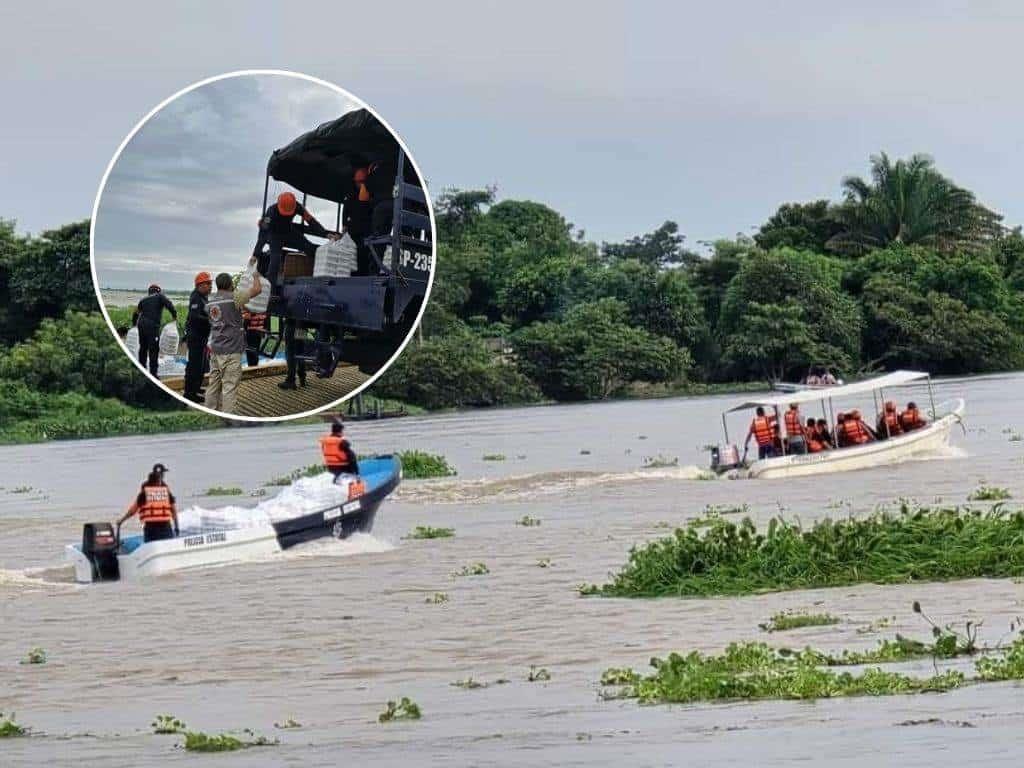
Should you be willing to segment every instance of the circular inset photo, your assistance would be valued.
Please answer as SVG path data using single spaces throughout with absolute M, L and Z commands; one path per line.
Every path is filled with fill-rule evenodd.
M 91 246 L 94 287 L 109 325 L 134 363 L 173 395 L 200 409 L 241 420 L 282 420 L 321 411 L 360 392 L 384 371 L 410 338 L 428 301 L 435 262 L 433 214 L 425 182 L 403 141 L 370 107 L 341 88 L 304 75 L 270 70 L 227 74 L 192 85 L 159 105 L 136 126 L 115 154 L 101 183 L 93 212 Z

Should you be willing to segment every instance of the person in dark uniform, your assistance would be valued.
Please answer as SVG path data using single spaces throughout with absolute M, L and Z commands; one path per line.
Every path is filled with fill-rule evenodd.
M 377 164 L 373 163 L 354 169 L 352 187 L 343 199 L 343 220 L 344 228 L 357 246 L 357 268 L 354 275 L 367 275 L 372 274 L 371 266 L 373 262 L 369 247 L 363 240 L 373 232 L 372 223 L 374 202 L 371 191 L 371 177 L 377 169 Z
M 336 240 L 339 235 L 324 228 L 296 199 L 292 192 L 284 192 L 279 195 L 276 203 L 268 208 L 259 223 L 259 235 L 252 254 L 257 260 L 257 271 L 270 281 L 273 288 L 279 286 L 280 271 L 283 257 L 282 248 L 287 247 L 302 251 L 311 257 L 315 256 L 317 245 L 306 239 L 303 230 L 303 223 L 312 235 Z M 297 224 L 293 220 L 296 215 L 302 219 Z
M 184 378 L 184 397 L 192 402 L 201 403 L 205 400 L 201 392 L 203 379 L 207 364 L 206 349 L 210 332 L 210 324 L 206 312 L 206 304 L 212 288 L 212 278 L 209 272 L 204 271 L 197 274 L 194 281 L 195 288 L 190 296 L 188 313 L 185 326 L 185 335 L 188 352 L 188 358 Z
M 342 474 L 350 474 L 357 475 L 359 471 L 357 458 L 347 439 L 343 435 L 343 423 L 339 420 L 335 420 L 332 425 L 331 434 L 320 437 L 320 443 L 325 467 L 334 476 L 335 480 Z
M 299 386 L 306 387 L 307 368 L 306 360 L 296 358 L 296 320 L 287 317 L 284 321 L 284 339 L 287 370 L 285 380 L 278 384 L 279 388 L 287 390 L 293 390 L 297 388 L 296 377 L 298 377 Z
M 176 538 L 179 534 L 179 529 L 175 498 L 164 481 L 164 475 L 168 470 L 163 464 L 157 463 L 149 474 L 147 480 L 143 483 L 135 501 L 117 523 L 118 527 L 131 517 L 137 514 L 143 526 L 144 542 Z
M 148 287 L 148 296 L 139 301 L 132 318 L 132 324 L 137 326 L 139 335 L 139 361 L 144 367 L 148 366 L 149 370 L 154 377 L 158 375 L 159 338 L 162 322 L 162 314 L 165 308 L 176 322 L 177 318 L 176 309 L 170 300 L 163 294 L 159 285 L 153 284 Z

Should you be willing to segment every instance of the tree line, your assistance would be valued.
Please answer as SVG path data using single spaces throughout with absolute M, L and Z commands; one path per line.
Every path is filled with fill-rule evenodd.
M 599 399 L 628 392 L 638 382 L 674 385 L 800 378 L 811 364 L 827 364 L 845 375 L 904 367 L 922 368 L 939 375 L 1018 369 L 1024 364 L 1024 235 L 936 169 L 924 154 L 894 161 L 883 154 L 871 159 L 871 176 L 843 178 L 841 199 L 784 204 L 752 235 L 714 241 L 708 255 L 693 252 L 674 221 L 620 243 L 594 243 L 553 209 L 532 201 L 496 200 L 495 190 L 446 190 L 436 203 L 439 247 L 436 280 L 423 325 L 424 343 L 410 346 L 376 386 L 374 392 L 431 407 L 503 404 L 547 398 L 559 400 Z

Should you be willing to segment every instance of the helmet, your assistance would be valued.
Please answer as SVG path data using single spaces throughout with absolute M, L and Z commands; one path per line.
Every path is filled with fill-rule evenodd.
M 196 274 L 194 282 L 197 287 L 203 283 L 212 282 L 212 278 L 210 272 L 203 271 Z
M 290 192 L 282 192 L 277 199 L 277 209 L 282 215 L 289 216 L 294 215 L 297 206 L 295 195 Z

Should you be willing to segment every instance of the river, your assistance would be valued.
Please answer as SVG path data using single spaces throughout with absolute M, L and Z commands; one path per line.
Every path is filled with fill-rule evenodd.
M 216 757 L 224 765 L 658 766 L 663 765 L 902 765 L 1017 764 L 1024 708 L 1017 684 L 980 685 L 941 695 L 652 707 L 598 698 L 598 679 L 608 665 L 644 669 L 649 658 L 678 650 L 719 650 L 731 641 L 756 640 L 833 649 L 869 647 L 895 632 L 923 637 L 927 629 L 909 607 L 917 599 L 938 622 L 984 621 L 981 640 L 995 642 L 1023 610 L 1024 587 L 1008 579 L 905 586 L 858 586 L 727 599 L 657 600 L 579 598 L 577 584 L 603 581 L 624 562 L 630 547 L 700 514 L 706 505 L 747 504 L 758 522 L 784 510 L 806 522 L 825 515 L 862 514 L 902 497 L 959 504 L 981 483 L 1008 487 L 1016 499 L 1024 498 L 1024 444 L 1002 430 L 1024 430 L 1024 375 L 937 382 L 935 399 L 966 398 L 966 435 L 957 429 L 948 455 L 887 468 L 785 481 L 696 480 L 707 459 L 703 444 L 719 441 L 720 414 L 737 396 L 672 399 L 485 411 L 355 424 L 347 431 L 362 453 L 418 448 L 445 455 L 460 472 L 454 479 L 406 482 L 382 508 L 373 535 L 309 545 L 263 561 L 170 576 L 147 584 L 74 585 L 61 563 L 63 544 L 78 539 L 82 521 L 113 519 L 128 503 L 149 465 L 162 460 L 181 505 L 217 506 L 201 492 L 213 484 L 254 490 L 269 478 L 316 461 L 318 427 L 294 426 L 0 448 L 0 708 L 34 730 L 29 738 L 0 740 L 0 764 L 7 766 L 206 764 L 208 760 L 176 748 L 181 738 L 150 734 L 152 716 L 166 712 L 207 733 L 251 728 L 282 743 Z M 842 617 L 842 624 L 767 636 L 756 627 L 778 609 L 824 610 Z M 376 723 L 387 699 L 412 697 L 424 711 L 419 722 Z M 455 538 L 413 542 L 401 538 L 416 525 L 453 526 Z M 642 470 L 643 457 L 679 458 L 679 467 Z M 480 560 L 491 573 L 456 579 L 452 571 Z M 47 649 L 46 665 L 19 664 L 35 645 Z M 531 664 L 551 671 L 550 682 L 526 682 Z M 470 676 L 491 686 L 470 691 L 449 684 Z M 895 616 L 889 627 L 872 634 L 870 623 Z M 515 525 L 525 514 L 542 520 L 538 527 Z M 446 604 L 427 604 L 434 592 L 448 593 Z M 290 716 L 303 727 L 275 729 Z M 911 396 L 926 405 L 927 392 L 915 388 Z

